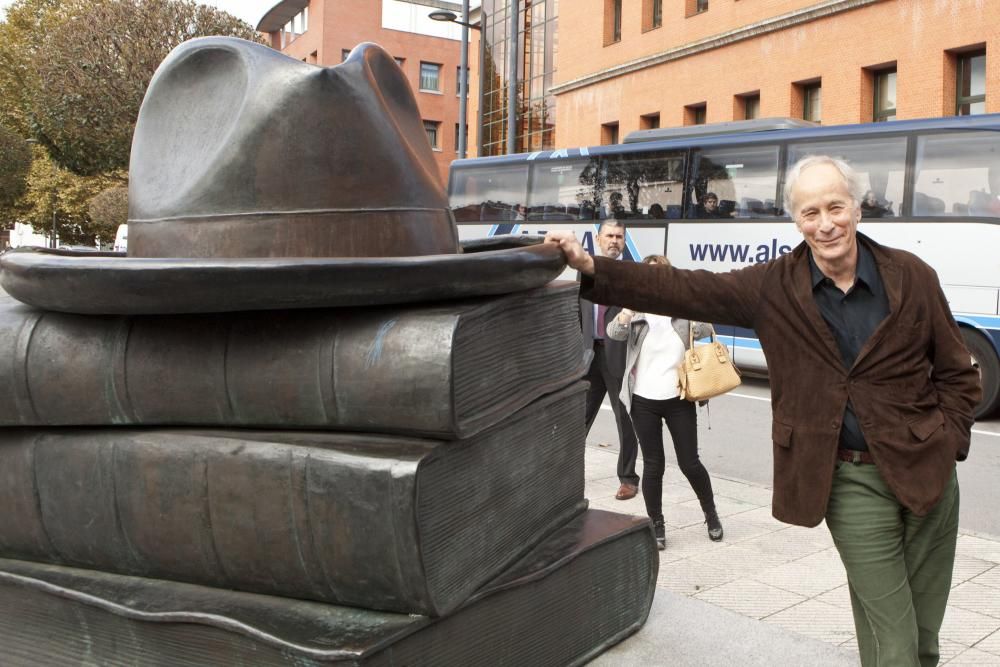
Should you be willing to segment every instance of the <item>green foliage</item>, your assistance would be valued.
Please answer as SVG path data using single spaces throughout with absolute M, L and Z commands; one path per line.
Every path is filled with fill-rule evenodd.
M 119 225 L 127 223 L 128 211 L 128 187 L 116 185 L 102 191 L 92 198 L 89 203 L 90 229 L 106 243 L 114 239 Z
M 11 206 L 25 191 L 27 184 L 27 177 L 31 164 L 31 152 L 28 144 L 24 139 L 5 127 L 0 126 L 0 209 Z
M 191 38 L 209 35 L 229 35 L 260 41 L 260 37 L 249 25 L 224 12 L 185 0 L 18 0 L 9 8 L 7 20 L 0 28 L 0 120 L 37 139 L 59 165 L 81 175 L 93 175 L 127 168 L 134 123 L 148 83 L 158 65 L 174 47 Z
M 54 214 L 59 241 L 63 244 L 93 244 L 96 235 L 106 242 L 113 240 L 114 232 L 94 224 L 90 216 L 90 204 L 92 199 L 104 190 L 124 182 L 125 177 L 123 171 L 88 177 L 80 176 L 58 166 L 48 156 L 42 148 L 34 148 L 34 157 L 29 174 L 27 190 L 16 204 L 17 219 L 31 224 L 35 231 L 47 234 L 51 233 Z

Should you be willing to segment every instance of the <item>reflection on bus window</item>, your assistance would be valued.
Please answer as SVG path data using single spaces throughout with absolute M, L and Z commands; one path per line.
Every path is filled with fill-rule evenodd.
M 684 156 L 679 153 L 634 153 L 607 157 L 606 162 L 606 190 L 612 216 L 619 219 L 661 219 L 681 217 L 683 194 Z
M 601 197 L 595 197 L 594 182 L 600 183 L 600 160 L 596 158 L 534 162 L 531 167 L 531 188 L 528 194 L 528 220 L 590 220 L 600 218 L 595 199 L 599 202 Z
M 799 159 L 812 155 L 826 155 L 842 159 L 852 166 L 861 180 L 863 187 L 861 206 L 863 218 L 880 218 L 893 217 L 899 214 L 904 191 L 906 156 L 906 137 L 896 138 L 814 142 L 789 145 L 787 157 L 787 168 L 791 168 Z
M 977 216 L 1000 217 L 1000 136 L 993 132 L 975 132 L 957 136 L 953 133 L 919 137 L 917 143 L 916 174 L 914 191 L 913 214 L 919 216 Z
M 450 203 L 457 222 L 486 222 L 524 220 L 524 200 L 527 187 L 527 164 L 501 166 L 485 166 L 453 172 L 453 181 L 451 185 Z
M 687 217 L 692 218 L 771 218 L 781 215 L 780 208 L 775 205 L 778 179 L 778 147 L 747 147 L 738 149 L 705 149 L 698 152 L 694 163 L 696 168 L 691 182 L 691 197 Z

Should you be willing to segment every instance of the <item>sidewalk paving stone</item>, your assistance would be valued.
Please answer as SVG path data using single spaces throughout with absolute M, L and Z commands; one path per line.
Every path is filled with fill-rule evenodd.
M 699 503 L 677 467 L 668 464 L 663 491 L 663 508 L 667 530 L 667 549 L 660 553 L 660 567 L 657 583 L 660 611 L 653 614 L 641 632 L 599 658 L 592 664 L 617 665 L 767 665 L 769 649 L 816 651 L 825 644 L 832 652 L 815 664 L 857 664 L 857 648 L 845 572 L 826 526 L 804 528 L 780 523 L 771 516 L 771 488 L 731 478 L 713 478 L 717 506 L 726 533 L 722 543 L 709 541 Z M 958 666 L 974 665 L 1000 667 L 1000 537 L 960 531 L 951 594 L 941 633 L 941 665 Z M 617 449 L 588 444 L 586 490 L 592 507 L 645 516 L 645 507 L 641 494 L 629 501 L 615 501 Z M 710 621 L 727 627 L 706 628 L 699 640 L 706 647 L 669 645 L 664 638 L 677 635 L 677 625 L 691 619 L 664 619 L 662 609 L 680 609 L 685 598 L 702 606 L 689 607 Z M 771 638 L 784 637 L 789 644 L 778 647 L 751 642 L 743 649 L 731 643 L 733 632 L 759 633 L 766 626 Z M 713 637 L 729 639 L 730 652 L 708 657 Z M 808 664 L 782 661 L 772 664 Z
M 752 618 L 761 619 L 798 604 L 806 599 L 802 596 L 749 579 L 737 579 L 727 583 L 695 594 L 695 598 L 711 603 Z
M 839 645 L 854 638 L 854 629 L 853 616 L 850 610 L 828 604 L 815 599 L 807 599 L 799 604 L 789 607 L 764 618 L 765 622 L 778 625 L 792 631 L 829 643 Z

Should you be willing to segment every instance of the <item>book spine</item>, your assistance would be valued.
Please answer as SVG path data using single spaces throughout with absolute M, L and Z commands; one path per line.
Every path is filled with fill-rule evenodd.
M 414 508 L 417 462 L 429 452 L 426 444 L 416 440 L 410 451 L 395 449 L 391 456 L 363 453 L 364 445 L 336 448 L 239 439 L 170 431 L 86 430 L 70 431 L 7 429 L 0 433 L 0 549 L 1 556 L 283 596 L 416 613 L 435 612 L 424 578 Z
M 459 314 L 445 312 L 367 311 L 367 315 L 336 311 L 288 311 L 232 315 L 115 317 L 65 315 L 9 305 L 0 309 L 0 426 L 69 425 L 222 425 L 448 434 L 456 430 L 452 394 L 452 338 Z

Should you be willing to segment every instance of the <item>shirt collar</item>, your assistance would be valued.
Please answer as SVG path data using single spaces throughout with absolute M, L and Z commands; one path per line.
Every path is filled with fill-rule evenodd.
M 873 292 L 878 282 L 878 273 L 873 254 L 864 243 L 856 242 L 858 250 L 858 256 L 855 285 L 862 284 Z M 811 285 L 814 290 L 827 278 L 819 268 L 814 259 L 810 247 L 808 255 L 811 277 Z

